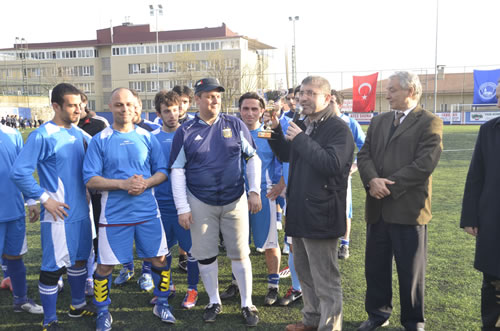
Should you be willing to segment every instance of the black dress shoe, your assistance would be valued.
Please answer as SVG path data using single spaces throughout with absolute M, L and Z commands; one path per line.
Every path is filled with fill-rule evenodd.
M 384 327 L 388 325 L 389 325 L 389 320 L 384 321 L 386 322 L 380 323 L 375 321 L 371 319 L 369 319 L 365 321 L 358 327 L 357 331 L 373 331 L 377 329 L 379 327 Z

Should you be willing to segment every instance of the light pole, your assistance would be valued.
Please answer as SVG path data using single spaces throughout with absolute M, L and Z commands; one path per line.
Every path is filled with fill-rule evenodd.
M 157 90 L 159 91 L 159 62 L 159 49 L 158 28 L 158 16 L 162 16 L 163 14 L 163 8 L 161 4 L 158 4 L 156 9 L 153 5 L 149 5 L 150 11 L 150 16 L 155 16 L 156 22 L 156 60 L 157 68 L 156 66 L 157 74 Z
M 26 62 L 26 58 L 28 53 L 27 50 L 28 49 L 27 45 L 27 41 L 23 36 L 22 38 L 16 37 L 15 39 L 16 57 L 17 55 L 17 50 L 21 51 L 19 57 L 21 61 L 21 72 L 23 88 L 22 94 L 24 95 L 28 95 L 28 85 L 27 81 Z
M 295 22 L 299 20 L 299 16 L 293 16 L 295 17 L 290 16 L 288 21 L 292 21 L 293 25 L 293 35 L 292 56 L 292 85 L 294 89 L 297 85 L 297 79 L 296 60 L 296 43 L 295 26 Z
M 438 112 L 437 111 L 437 89 L 438 69 L 437 61 L 438 49 L 438 36 L 439 16 L 439 0 L 437 0 L 436 3 L 436 24 L 435 33 L 436 31 L 435 40 L 435 51 L 434 78 L 434 113 Z

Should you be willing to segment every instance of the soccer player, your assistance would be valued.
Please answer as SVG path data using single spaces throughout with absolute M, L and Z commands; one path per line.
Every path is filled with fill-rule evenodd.
M 155 194 L 159 207 L 163 224 L 167 237 L 169 249 L 178 243 L 181 248 L 188 253 L 187 266 L 187 271 L 188 291 L 181 305 L 188 310 L 195 306 L 198 299 L 198 294 L 197 285 L 199 281 L 199 272 L 198 263 L 194 257 L 189 253 L 192 244 L 191 240 L 190 231 L 183 228 L 179 224 L 170 181 L 165 181 L 155 189 Z M 160 142 L 165 158 L 169 159 L 173 139 L 175 132 L 179 126 L 179 110 L 181 102 L 179 95 L 175 92 L 159 91 L 155 97 L 155 106 L 158 116 L 160 116 L 163 124 L 162 129 L 158 129 L 152 132 Z M 171 255 L 167 255 L 167 259 L 169 266 L 171 263 Z M 173 283 L 169 287 L 173 290 Z
M 274 304 L 278 299 L 279 281 L 279 271 L 281 252 L 279 248 L 276 215 L 276 196 L 271 199 L 268 195 L 261 194 L 262 209 L 257 213 L 249 215 L 250 221 L 250 227 L 256 248 L 265 252 L 265 258 L 268 271 L 267 281 L 268 283 L 268 292 L 265 297 L 264 304 L 270 306 Z M 240 97 L 239 102 L 239 107 L 241 118 L 249 130 L 257 146 L 257 154 L 262 162 L 261 171 L 261 192 L 270 192 L 272 188 L 280 183 L 282 172 L 281 164 L 277 160 L 266 139 L 258 138 L 258 134 L 264 130 L 265 126 L 260 124 L 260 120 L 265 110 L 265 102 L 258 94 L 251 92 L 247 92 Z M 237 293 L 238 288 L 233 275 L 233 283 L 220 295 L 223 300 L 233 296 Z M 282 191 L 283 185 L 278 191 Z
M 69 313 L 70 317 L 92 316 L 96 314 L 85 300 L 86 262 L 90 255 L 92 243 L 91 232 L 91 224 L 85 186 L 82 179 L 82 167 L 86 147 L 90 138 L 86 133 L 76 126 L 80 116 L 81 92 L 75 87 L 66 83 L 62 83 L 53 88 L 51 99 L 54 115 L 53 119 L 31 133 L 25 145 L 15 162 L 11 174 L 11 178 L 25 196 L 39 199 L 43 207 L 41 211 L 41 220 L 42 262 L 39 283 L 39 290 L 44 312 L 43 330 L 58 329 L 58 322 L 56 312 L 56 305 L 58 294 L 58 279 L 66 270 L 72 298 Z M 32 175 L 37 167 L 40 185 Z
M 154 194 L 153 187 L 167 179 L 166 164 L 159 142 L 152 134 L 132 123 L 135 112 L 136 99 L 130 90 L 124 87 L 113 90 L 109 107 L 113 115 L 114 124 L 97 134 L 91 141 L 84 161 L 83 178 L 88 188 L 102 191 L 102 209 L 99 226 L 98 266 L 94 275 L 94 302 L 98 311 L 96 330 L 111 330 L 112 318 L 109 312 L 111 276 L 113 265 L 133 261 L 133 246 L 134 240 L 137 254 L 140 258 L 149 259 L 152 263 L 152 274 L 155 285 L 154 294 L 159 297 L 152 313 L 167 323 L 175 323 L 175 319 L 170 310 L 168 303 L 170 272 L 165 257 L 168 252 L 167 243 Z
M 135 99 L 135 114 L 133 119 L 133 123 L 138 126 L 150 132 L 151 132 L 161 127 L 160 126 L 148 120 L 146 120 L 141 117 L 142 111 L 142 101 L 137 91 L 130 89 L 129 90 L 133 95 Z M 151 267 L 151 261 L 145 259 L 142 266 L 142 275 L 145 275 L 139 278 L 138 283 L 143 290 L 148 291 L 152 290 L 154 286 L 152 282 Z M 118 277 L 114 281 L 115 285 L 120 285 L 124 284 L 131 279 L 135 275 L 134 268 L 134 264 L 133 260 L 123 263 L 123 266 L 119 273 Z
M 258 323 L 257 309 L 253 306 L 251 297 L 252 289 L 252 275 L 248 241 L 249 233 L 248 212 L 256 213 L 261 210 L 260 193 L 260 160 L 256 154 L 255 144 L 246 126 L 238 118 L 220 113 L 222 87 L 215 78 L 202 78 L 195 83 L 195 99 L 199 107 L 199 114 L 192 120 L 185 123 L 177 130 L 173 141 L 169 164 L 172 170 L 171 174 L 173 194 L 181 227 L 191 230 L 193 248 L 191 252 L 198 261 L 201 277 L 210 300 L 202 318 L 206 322 L 215 322 L 217 316 L 222 310 L 218 289 L 218 266 L 217 257 L 218 253 L 219 231 L 223 233 L 227 254 L 232 261 L 232 270 L 240 288 L 242 313 L 247 325 L 255 327 Z M 249 189 L 248 199 L 244 189 L 243 164 L 245 160 Z
M 0 178 L 2 178 L 2 185 L 0 185 L 0 200 L 2 203 L 2 208 L 0 208 L 0 255 L 6 268 L 9 283 L 6 287 L 10 287 L 13 294 L 15 312 L 26 311 L 35 314 L 43 314 L 43 308 L 32 301 L 27 296 L 26 269 L 22 257 L 27 251 L 24 202 L 22 194 L 9 177 L 13 164 L 23 145 L 23 140 L 21 134 L 15 129 L 2 125 L 0 127 Z M 35 222 L 39 216 L 39 210 L 34 200 L 27 199 L 30 221 Z
M 349 127 L 353 136 L 356 146 L 360 152 L 365 140 L 365 135 L 361 127 L 357 121 L 342 111 L 342 106 L 344 98 L 342 93 L 332 89 L 331 92 L 331 106 L 336 115 L 343 119 Z M 352 179 L 352 174 L 357 171 L 357 160 L 355 159 L 351 167 L 349 175 L 347 192 L 346 211 L 346 234 L 341 238 L 338 253 L 338 259 L 346 259 L 350 257 L 349 248 L 349 243 L 351 227 L 352 211 L 352 187 L 351 183 Z
M 172 91 L 176 93 L 180 96 L 179 115 L 179 123 L 182 124 L 185 122 L 194 118 L 195 117 L 191 114 L 187 112 L 191 106 L 193 100 L 194 94 L 192 89 L 187 86 L 175 85 Z M 179 258 L 178 265 L 181 270 L 187 272 L 188 254 L 179 246 Z
M 108 126 L 105 122 L 96 118 L 89 116 L 89 110 L 87 106 L 88 98 L 86 94 L 82 92 L 81 97 L 82 98 L 80 119 L 77 126 L 80 128 L 91 136 L 94 136 Z M 92 253 L 87 262 L 87 277 L 85 291 L 86 296 L 93 296 L 93 274 L 95 271 L 96 265 L 97 243 L 97 239 L 95 231 L 93 231 L 93 246 Z M 101 196 L 100 192 L 90 191 L 91 203 L 92 208 L 91 211 L 94 224 L 94 229 L 98 227 L 98 222 L 101 209 L 101 203 L 100 205 Z M 63 284 L 61 278 L 59 284 Z

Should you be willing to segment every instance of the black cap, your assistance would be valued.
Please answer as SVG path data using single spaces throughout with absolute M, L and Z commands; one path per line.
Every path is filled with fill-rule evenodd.
M 225 90 L 223 86 L 221 86 L 218 80 L 214 78 L 205 78 L 198 80 L 195 84 L 195 94 L 197 94 L 201 92 L 205 92 L 215 90 L 217 89 L 220 92 L 224 92 Z

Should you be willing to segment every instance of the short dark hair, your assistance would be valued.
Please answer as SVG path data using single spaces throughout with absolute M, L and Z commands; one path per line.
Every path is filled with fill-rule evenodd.
M 342 105 L 344 100 L 344 95 L 339 91 L 334 90 L 336 89 L 332 89 L 330 94 L 332 95 L 330 96 L 335 96 L 336 100 L 336 103 L 340 106 Z
M 184 86 L 177 85 L 173 87 L 172 91 L 176 93 L 180 96 L 185 95 L 189 98 L 189 102 L 191 103 L 194 96 L 194 93 L 192 89 L 187 86 L 183 85 Z
M 298 94 L 296 93 L 300 92 L 300 86 L 299 84 L 296 88 L 295 86 L 294 93 L 294 94 Z
M 292 94 L 293 93 L 294 94 L 295 93 L 295 89 L 293 88 L 289 88 L 288 90 L 288 94 Z
M 265 103 L 263 98 L 256 93 L 254 92 L 247 92 L 240 97 L 238 103 L 239 103 L 239 107 L 240 111 L 241 109 L 242 104 L 245 99 L 254 99 L 259 101 L 259 104 L 262 109 L 266 108 L 265 107 Z
M 168 107 L 181 104 L 180 103 L 180 98 L 179 94 L 173 91 L 161 90 L 155 96 L 154 100 L 155 108 L 158 113 L 160 113 L 161 108 L 161 104 L 165 104 Z
M 79 89 L 72 85 L 67 83 L 60 83 L 53 88 L 51 95 L 51 103 L 56 103 L 61 107 L 63 107 L 64 101 L 64 96 L 67 95 L 77 95 L 81 96 L 82 92 Z

